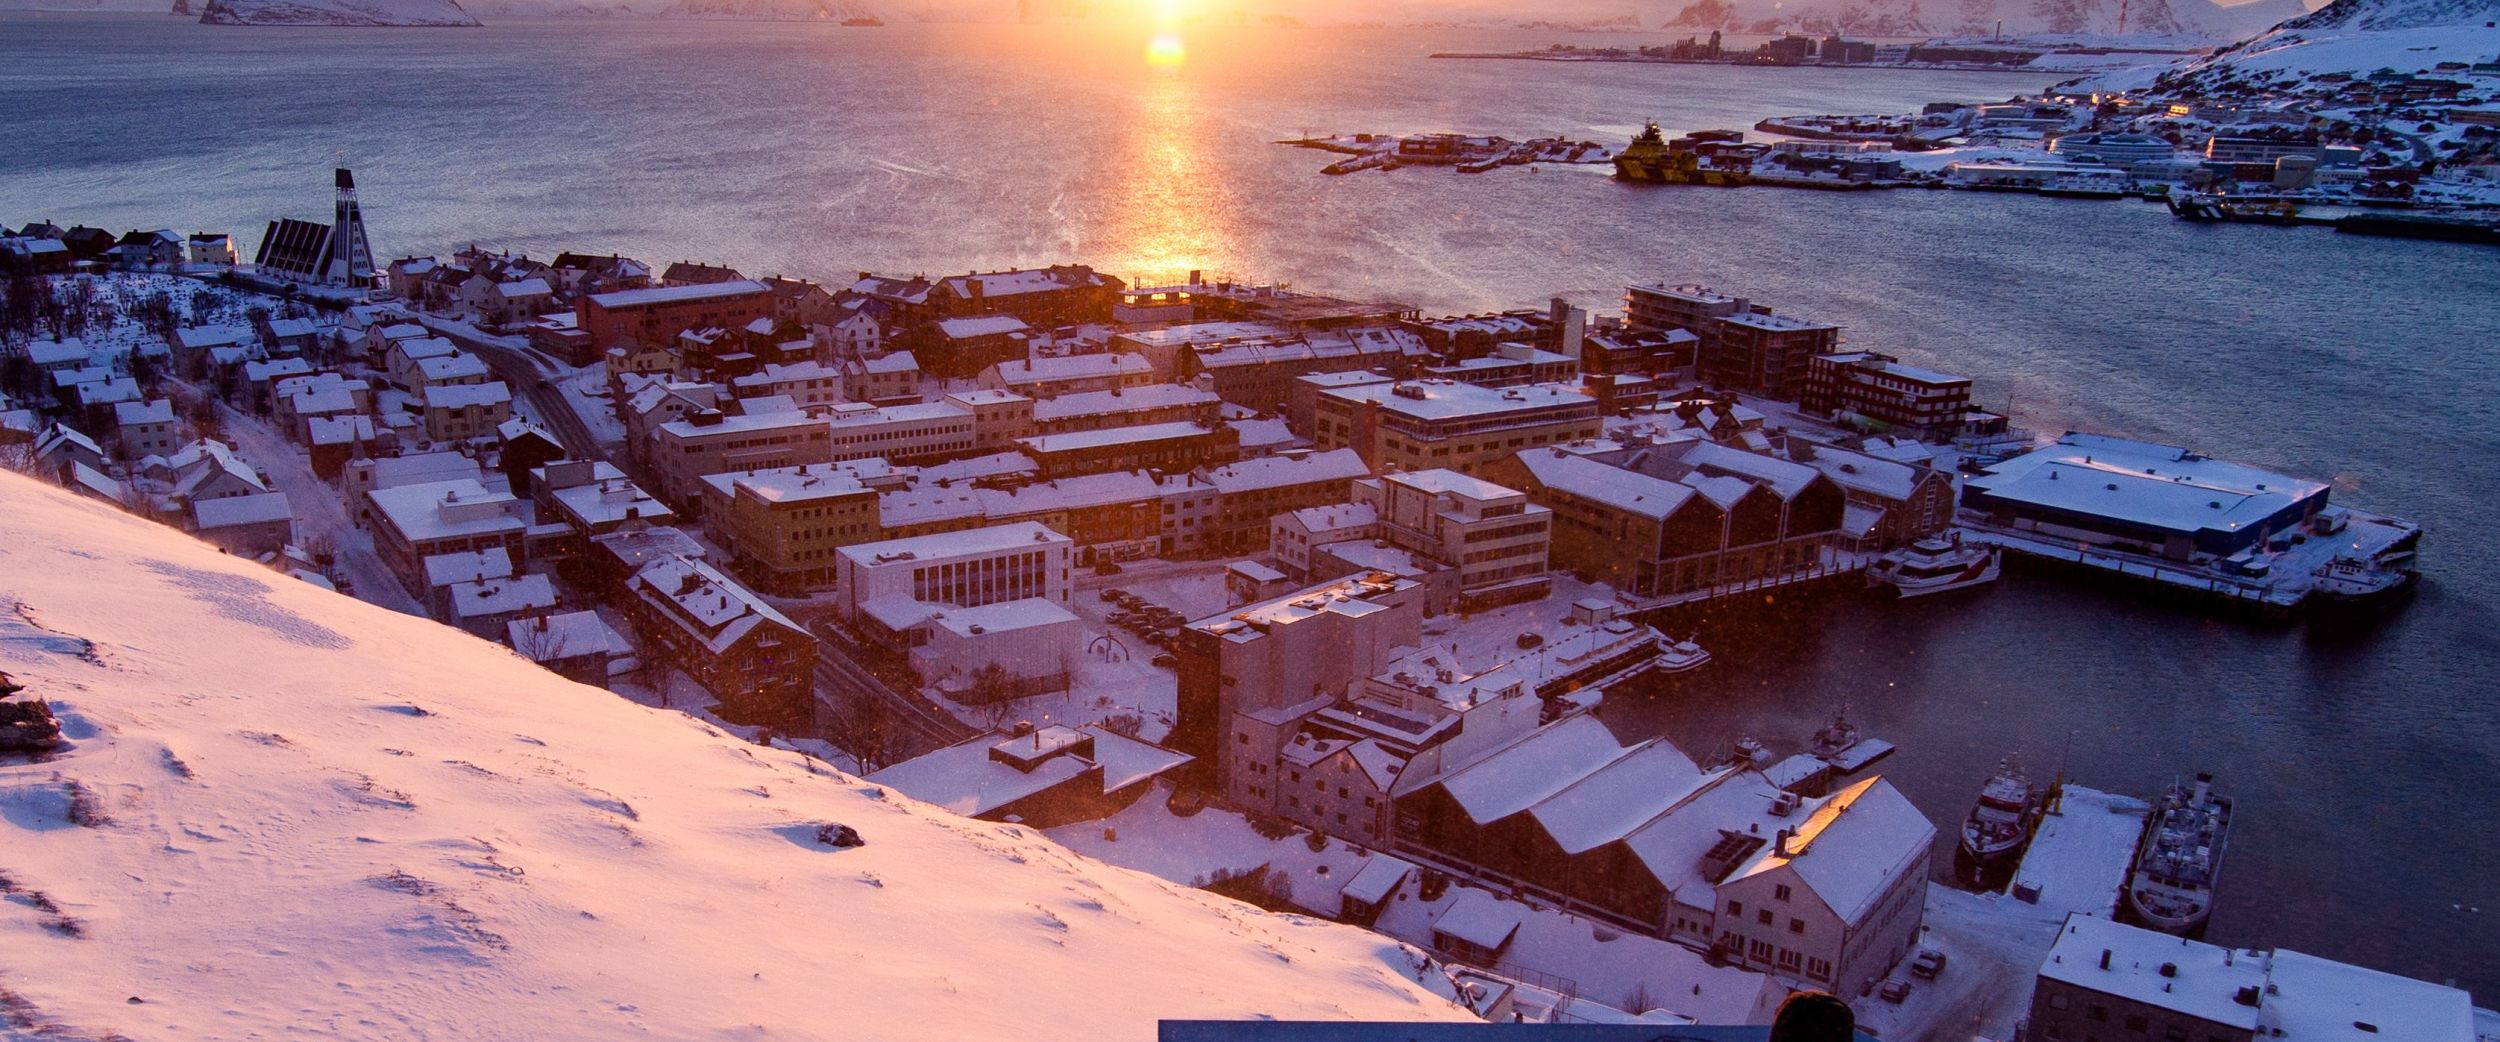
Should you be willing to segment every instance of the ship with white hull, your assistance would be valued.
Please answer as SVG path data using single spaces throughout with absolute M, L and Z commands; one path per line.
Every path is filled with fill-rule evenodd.
M 1963 876 L 1984 889 L 1992 889 L 1991 880 L 2000 883 L 2029 841 L 2040 815 L 2041 801 L 2016 760 L 2011 755 L 2001 762 L 1997 771 L 1981 788 L 1980 796 L 1963 823 L 1956 861 Z
M 1993 546 L 1963 543 L 1957 535 L 1952 538 L 1929 537 L 1885 554 L 1866 570 L 1869 585 L 1892 585 L 1904 599 L 1983 585 L 1997 579 L 2001 571 L 2001 552 Z
M 2149 928 L 2190 937 L 2201 935 L 2210 918 L 2217 880 L 2227 842 L 2233 800 L 2211 792 L 2212 774 L 2199 772 L 2192 785 L 2173 785 L 2150 814 L 2126 882 L 2120 908 L 2121 918 Z

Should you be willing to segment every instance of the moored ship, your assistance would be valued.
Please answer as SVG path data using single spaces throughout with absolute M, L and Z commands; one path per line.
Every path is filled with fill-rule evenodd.
M 1866 570 L 1869 585 L 1892 585 L 1903 599 L 1985 584 L 1999 578 L 2002 552 L 1992 546 L 1962 543 L 1957 533 L 1953 538 L 1928 537 L 1884 555 Z
M 1957 864 L 1963 877 L 1985 889 L 2000 884 L 2029 840 L 2040 816 L 2040 799 L 2015 758 L 2010 756 L 2002 760 L 1996 773 L 1982 785 L 1978 799 L 1962 825 Z
M 2188 936 L 2201 935 L 2211 915 L 2215 887 L 2226 845 L 2233 801 L 2211 792 L 2212 774 L 2199 772 L 2192 785 L 2172 785 L 2149 817 L 2127 880 L 2121 906 L 2121 918 L 2153 929 Z
M 1715 155 L 1707 154 L 1700 146 L 1679 148 L 1666 141 L 1657 122 L 1646 121 L 1643 131 L 1613 159 L 1618 179 L 1641 182 L 1732 187 L 1745 185 L 1751 181 L 1749 166 L 1719 165 Z M 1708 145 L 1736 144 L 1713 139 Z M 1679 138 L 1679 144 L 1691 140 Z

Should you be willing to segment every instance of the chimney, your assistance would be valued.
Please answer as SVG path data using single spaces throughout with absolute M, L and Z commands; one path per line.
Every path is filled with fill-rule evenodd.
M 2101 954 L 2099 965 L 2102 970 L 2107 970 L 2110 968 L 2112 956 L 2112 950 L 2104 948 Z

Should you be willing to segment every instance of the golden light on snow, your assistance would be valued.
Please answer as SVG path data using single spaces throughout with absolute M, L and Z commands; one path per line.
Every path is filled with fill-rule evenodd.
M 1148 64 L 1160 68 L 1178 67 L 1186 61 L 1186 47 L 1177 33 L 1159 32 L 1150 37 L 1145 50 L 1145 57 Z

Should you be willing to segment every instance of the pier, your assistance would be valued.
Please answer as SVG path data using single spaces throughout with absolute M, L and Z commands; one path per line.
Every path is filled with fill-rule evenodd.
M 2053 792 L 2027 851 L 2012 877 L 2013 897 L 2063 916 L 2068 912 L 2080 912 L 2105 918 L 2113 916 L 2149 807 L 2146 801 L 2066 783 Z

